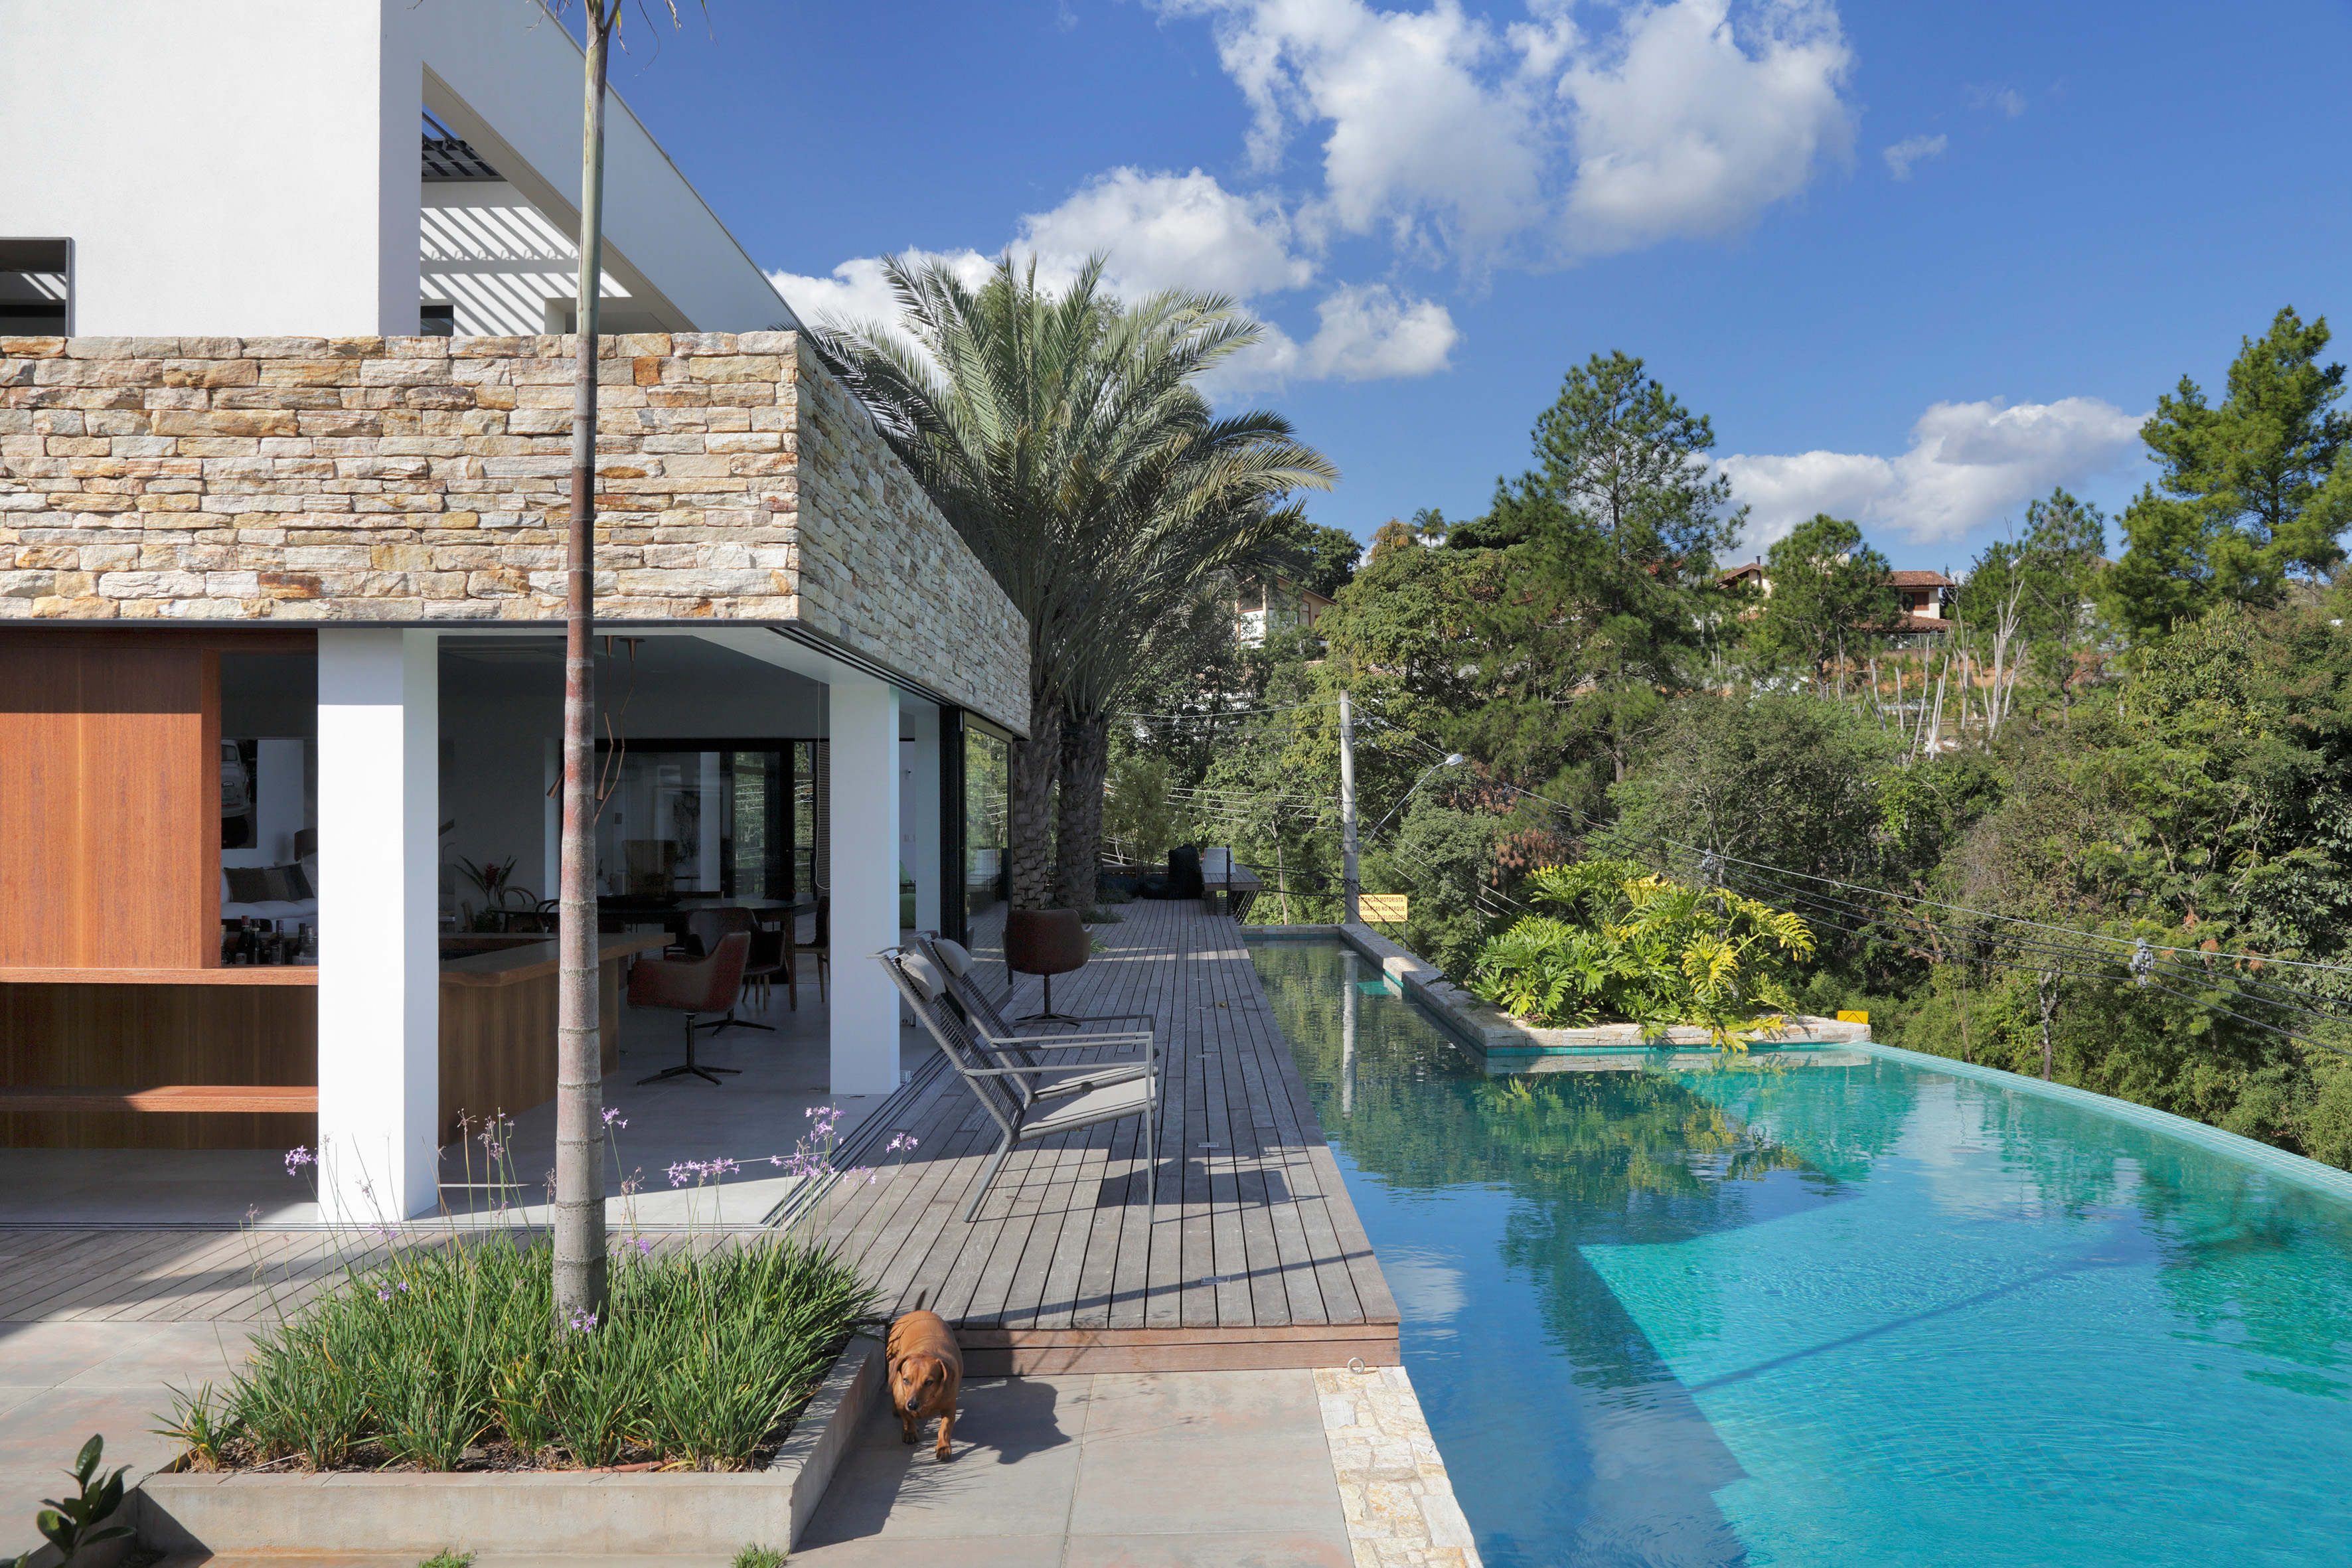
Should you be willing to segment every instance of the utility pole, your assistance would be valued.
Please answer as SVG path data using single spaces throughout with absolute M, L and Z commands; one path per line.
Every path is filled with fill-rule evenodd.
M 1342 889 L 1344 921 L 1359 923 L 1359 857 L 1351 697 L 1345 689 L 1339 694 L 1339 801 L 1343 864 Z

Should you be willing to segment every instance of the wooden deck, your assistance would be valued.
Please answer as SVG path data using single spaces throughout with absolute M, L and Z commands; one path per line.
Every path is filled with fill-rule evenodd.
M 853 1135 L 843 1162 L 875 1165 L 877 1180 L 841 1182 L 798 1221 L 841 1242 L 879 1285 L 890 1310 L 924 1304 L 957 1322 L 972 1373 L 1276 1368 L 1397 1363 L 1399 1316 L 1234 921 L 1185 900 L 1125 905 L 1122 923 L 1094 928 L 1104 952 L 1055 987 L 1056 1007 L 1077 1014 L 1148 1013 L 1163 1052 L 1158 1205 L 1146 1209 L 1139 1121 L 1087 1130 L 1015 1152 L 974 1224 L 961 1219 L 996 1130 L 940 1057 Z M 0 1320 L 265 1321 L 387 1250 L 366 1234 L 264 1228 L 239 1230 L 0 1228 Z M 883 1152 L 890 1134 L 904 1130 L 919 1141 L 913 1155 Z M 1022 979 L 1012 1015 L 1035 1007 L 1037 982 Z M 434 1245 L 445 1233 L 428 1222 L 400 1244 Z M 723 1238 L 664 1235 L 659 1245 L 707 1245 Z
M 1146 1208 L 1140 1119 L 1085 1130 L 1016 1151 L 972 1224 L 961 1218 L 997 1137 L 995 1126 L 940 1058 L 887 1125 L 869 1121 L 858 1143 L 878 1162 L 879 1180 L 844 1184 L 808 1222 L 845 1246 L 898 1311 L 921 1303 L 955 1322 L 974 1373 L 1300 1367 L 1397 1364 L 1398 1313 L 1234 921 L 1174 900 L 1121 906 L 1122 922 L 1093 928 L 1100 951 L 1079 974 L 1058 978 L 1055 1007 L 1076 1015 L 1147 1014 L 1159 1037 L 1162 1073 L 1157 1206 Z M 889 1134 L 904 1131 L 919 1140 L 913 1156 L 880 1152 Z M 1038 983 L 1022 979 L 1010 1016 L 1034 1008 Z

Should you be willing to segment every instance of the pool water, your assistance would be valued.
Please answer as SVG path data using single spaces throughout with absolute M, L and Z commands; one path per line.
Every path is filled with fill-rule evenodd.
M 1334 942 L 1261 942 L 1252 953 L 1402 1311 L 1403 1354 L 1486 1563 L 1884 1568 L 2352 1563 L 2352 1202 L 2184 1138 L 2038 1093 L 1874 1056 L 1862 1066 L 1748 1066 L 1695 1072 L 1489 1074 L 1413 1003 L 1361 986 L 1375 972 Z

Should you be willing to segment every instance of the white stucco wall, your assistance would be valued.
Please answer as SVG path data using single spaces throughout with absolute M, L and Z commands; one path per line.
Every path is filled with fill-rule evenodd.
M 576 223 L 582 68 L 579 47 L 537 0 L 111 0 L 59 6 L 48 0 L 0 0 L 0 37 L 7 45 L 7 83 L 0 100 L 0 235 L 75 240 L 74 333 L 88 336 L 325 336 L 415 332 L 419 298 L 419 106 L 426 104 L 488 156 L 534 207 L 567 234 Z M 608 108 L 606 224 L 610 276 L 667 330 L 759 331 L 790 320 L 789 309 L 615 93 Z

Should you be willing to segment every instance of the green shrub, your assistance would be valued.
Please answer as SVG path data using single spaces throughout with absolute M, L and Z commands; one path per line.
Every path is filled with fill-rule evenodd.
M 456 1238 L 408 1250 L 321 1295 L 257 1339 L 250 1365 L 223 1390 L 178 1395 L 173 1425 L 195 1468 L 246 1465 L 291 1458 L 314 1469 L 363 1462 L 449 1470 L 483 1444 L 507 1445 L 509 1461 L 588 1467 L 646 1458 L 726 1470 L 748 1467 L 791 1407 L 813 1389 L 860 1317 L 873 1310 L 873 1292 L 835 1252 L 797 1238 L 648 1255 L 624 1247 L 613 1268 L 609 1321 L 553 1324 L 551 1242 Z
M 731 1561 L 730 1568 L 782 1568 L 789 1555 L 783 1550 L 751 1543 L 741 1548 Z
M 1744 1037 L 1778 1026 L 1781 1016 L 1797 1009 L 1791 988 L 1794 969 L 1814 952 L 1813 935 L 1802 919 L 1721 889 L 1703 889 L 1646 874 L 1629 862 L 1596 859 L 1536 870 L 1525 885 L 1534 902 L 1559 913 L 1526 916 L 1481 948 L 1471 987 L 1476 994 L 1511 1014 L 1544 1026 L 1626 1021 L 1655 1032 L 1675 1025 L 1706 1027 L 1719 1046 L 1744 1049 Z

